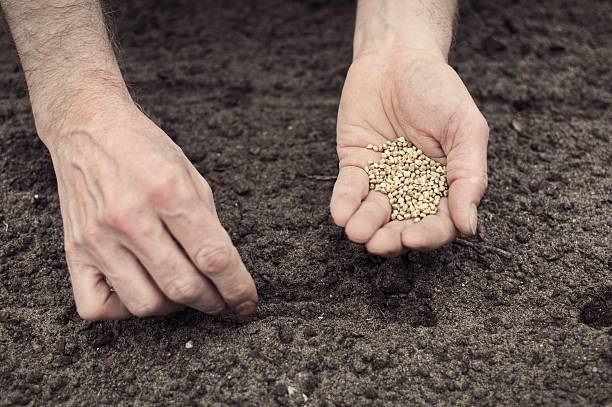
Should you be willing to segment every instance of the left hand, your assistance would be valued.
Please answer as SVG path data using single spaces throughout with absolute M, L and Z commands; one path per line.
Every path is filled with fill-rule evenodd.
M 475 235 L 477 224 L 477 206 L 487 187 L 487 159 L 488 125 L 456 72 L 437 54 L 420 51 L 403 50 L 395 53 L 365 53 L 355 59 L 348 73 L 341 97 L 337 127 L 337 149 L 340 169 L 331 200 L 331 214 L 336 224 L 344 227 L 350 240 L 365 244 L 368 252 L 388 256 L 398 255 L 408 250 L 431 250 L 448 243 L 456 237 L 457 231 L 467 235 Z M 369 181 L 364 169 L 369 160 L 380 161 L 380 153 L 365 148 L 368 144 L 379 145 L 403 136 L 419 148 L 428 156 L 446 165 L 449 188 L 448 199 L 442 199 L 436 214 L 427 216 L 418 224 L 408 220 L 390 222 L 391 206 L 385 194 L 369 190 Z

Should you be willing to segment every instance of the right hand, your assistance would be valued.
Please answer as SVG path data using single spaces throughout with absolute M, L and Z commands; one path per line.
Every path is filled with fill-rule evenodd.
M 343 88 L 338 117 L 337 145 L 340 167 L 331 202 L 331 213 L 337 225 L 344 227 L 349 240 L 364 244 L 370 253 L 386 256 L 397 256 L 409 250 L 433 250 L 453 240 L 458 232 L 473 236 L 477 230 L 477 207 L 487 187 L 487 159 L 488 125 L 457 73 L 447 64 L 443 55 L 416 50 L 398 49 L 364 53 L 353 61 Z M 386 194 L 369 190 L 368 176 L 363 169 L 370 160 L 378 161 L 382 158 L 380 153 L 367 149 L 368 144 L 379 145 L 403 136 L 434 160 L 446 165 L 449 188 L 448 197 L 441 200 L 436 214 L 425 217 L 421 222 L 390 220 L 392 209 Z
M 254 312 L 258 300 L 254 282 L 216 214 L 211 188 L 171 139 L 132 104 L 96 114 L 88 123 L 57 134 L 51 142 L 47 142 L 56 172 L 64 228 L 66 257 L 79 315 L 85 320 L 119 319 L 133 315 L 142 317 L 167 314 L 187 306 L 209 314 L 233 312 L 246 319 Z

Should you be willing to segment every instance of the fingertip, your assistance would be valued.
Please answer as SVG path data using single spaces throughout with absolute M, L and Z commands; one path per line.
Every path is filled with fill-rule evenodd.
M 330 204 L 330 210 L 333 221 L 338 226 L 345 227 L 353 214 L 356 212 L 361 202 L 359 198 L 347 193 L 335 194 L 332 196 L 332 200 Z
M 117 295 L 113 293 L 105 305 L 103 311 L 106 316 L 105 319 L 109 319 L 113 320 L 118 319 L 126 319 L 131 317 L 132 315 Z
M 472 236 L 476 234 L 477 226 L 477 204 L 480 200 L 482 187 L 475 183 L 470 182 L 467 180 L 459 180 L 450 185 L 449 190 L 449 211 L 453 222 L 460 233 L 467 236 Z
M 115 292 L 111 290 L 111 287 L 107 284 L 106 279 L 97 267 L 88 265 L 74 265 L 67 257 L 69 265 L 70 277 L 73 290 L 73 294 L 77 312 L 82 319 L 88 321 L 123 319 L 131 317 L 132 315 Z
M 471 206 L 467 208 L 458 208 L 453 211 L 451 208 L 451 217 L 454 224 L 459 233 L 465 236 L 472 236 L 475 234 L 475 230 L 473 226 L 473 220 L 472 220 L 475 215 L 472 215 L 472 211 Z
M 241 319 L 245 320 L 249 320 L 255 312 L 257 307 L 257 306 L 256 302 L 252 301 L 246 301 L 235 308 L 236 313 Z
M 402 253 L 402 247 L 400 233 L 394 230 L 383 228 L 374 234 L 374 235 L 366 244 L 366 248 L 369 253 L 385 257 L 394 257 Z
M 75 300 L 77 312 L 81 318 L 86 321 L 117 320 L 130 318 L 132 314 L 120 300 L 116 293 L 108 292 L 106 294 L 93 296 L 93 292 L 90 292 L 91 298 L 87 300 L 82 300 L 82 295 L 77 295 L 75 292 Z
M 353 242 L 362 244 L 367 242 L 371 237 L 373 233 L 364 223 L 354 217 L 346 224 L 345 231 L 348 238 Z
M 441 202 L 437 213 L 432 215 L 428 215 L 419 222 L 415 223 L 408 221 L 401 234 L 402 244 L 409 249 L 417 251 L 428 251 L 436 249 L 452 241 L 456 236 L 457 231 L 448 213 L 447 200 L 443 199 Z
M 476 205 L 473 204 L 470 209 L 470 219 L 469 223 L 470 231 L 470 235 L 472 236 L 476 235 L 477 229 L 477 221 L 478 223 L 477 216 L 477 209 Z
M 431 250 L 427 243 L 425 235 L 421 233 L 414 233 L 415 231 L 410 228 L 405 228 L 401 233 L 401 239 L 403 246 L 411 250 L 420 251 L 426 251 Z
M 335 223 L 341 227 L 345 227 L 349 220 L 359 207 L 363 199 L 367 196 L 369 189 L 368 179 L 365 171 L 361 168 L 353 166 L 349 166 L 340 168 L 332 194 L 330 205 L 330 211 Z

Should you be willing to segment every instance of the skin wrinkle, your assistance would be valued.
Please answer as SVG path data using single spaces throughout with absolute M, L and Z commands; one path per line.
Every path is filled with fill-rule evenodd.
M 364 171 L 363 165 L 355 154 L 346 153 L 342 151 L 339 156 L 339 168 L 350 167 L 356 167 Z M 376 160 L 380 159 L 380 154 L 373 152 L 371 159 Z M 358 149 L 358 151 L 363 151 L 365 147 L 360 146 L 356 147 L 347 147 L 343 148 L 343 150 L 347 148 L 354 149 Z
M 419 129 L 413 126 L 408 127 L 418 136 L 413 138 L 405 136 L 408 140 L 421 150 L 425 151 L 427 150 L 427 155 L 434 159 L 443 160 L 442 163 L 446 163 L 446 157 L 445 153 L 441 150 L 439 146 L 433 146 L 436 151 L 434 152 L 429 150 L 429 148 L 425 150 L 420 140 L 429 138 L 430 134 L 429 132 L 421 129 Z M 394 105 L 393 100 L 396 98 L 390 97 L 392 105 Z
M 378 136 L 382 138 L 382 140 L 388 140 L 388 137 L 382 132 L 378 129 L 373 126 L 363 117 L 363 125 L 356 123 L 348 123 L 344 125 L 350 128 L 356 128 L 365 131 L 366 134 L 370 135 L 373 133 Z M 337 146 L 338 148 L 351 147 L 366 147 L 363 145 L 346 144 L 342 143 Z M 346 133 L 351 133 L 351 131 L 344 128 L 342 130 L 348 132 Z
M 384 102 L 385 98 L 383 98 L 381 93 L 384 92 L 380 89 L 377 89 L 377 95 L 380 100 L 380 102 L 383 111 L 386 117 L 388 122 L 390 123 L 394 133 L 395 138 L 400 137 L 400 133 L 396 127 L 396 122 L 392 120 L 388 112 Z M 403 128 L 397 123 L 401 131 L 401 136 L 406 137 L 406 133 L 405 133 Z M 391 98 L 391 109 L 392 113 L 395 113 L 393 98 Z M 391 140 L 394 138 L 392 137 Z
M 357 13 L 356 32 L 368 31 L 366 38 L 368 42 L 383 43 L 389 40 L 393 42 L 404 37 L 403 33 L 405 25 L 395 25 L 386 17 L 403 11 L 404 0 L 395 0 L 391 2 L 379 0 L 360 0 Z M 418 7 L 411 9 L 415 16 L 427 21 L 428 25 L 422 28 L 429 30 L 441 48 L 445 50 L 444 55 L 445 57 L 453 41 L 454 33 L 454 24 L 458 10 L 457 1 L 441 1 L 437 0 L 429 1 L 419 0 Z M 360 10 L 371 8 L 366 21 L 360 21 Z M 383 32 L 367 30 L 368 26 L 377 23 L 379 24 Z M 361 38 L 356 35 L 355 46 L 359 43 Z M 402 44 L 410 49 L 412 45 Z
M 425 130 L 417 128 L 408 123 L 404 123 L 405 126 L 409 126 L 418 136 L 414 140 L 405 134 L 403 135 L 412 142 L 416 146 L 423 151 L 427 151 L 427 155 L 434 159 L 436 159 L 446 165 L 446 153 L 451 149 L 445 149 L 442 140 L 446 138 L 446 133 L 442 133 L 440 143 L 436 146 L 430 146 L 436 150 L 432 151 L 430 147 L 425 150 L 420 141 L 422 139 L 428 139 L 430 135 L 435 139 L 431 133 Z M 397 119 L 397 111 L 395 107 L 397 103 L 398 97 L 394 91 L 397 88 L 392 87 L 390 91 L 390 100 L 391 106 L 394 116 L 400 123 L 400 128 L 402 125 L 401 120 Z M 410 77 L 405 80 L 411 81 L 416 72 L 413 70 Z M 447 124 L 447 127 L 450 123 L 450 120 Z
M 440 144 L 443 149 L 445 154 L 453 150 L 456 138 L 456 133 L 460 127 L 460 123 L 457 123 L 457 117 L 459 114 L 459 107 L 463 105 L 463 103 L 459 103 L 458 107 L 454 109 L 452 113 L 447 122 L 446 126 L 444 130 L 440 136 Z M 448 139 L 452 131 L 453 136 L 449 138 L 452 140 L 450 146 L 447 145 Z M 454 130 L 450 129 L 454 127 Z
M 419 129 L 407 123 L 402 124 L 400 119 L 398 119 L 397 110 L 395 106 L 398 104 L 398 97 L 394 91 L 396 88 L 392 86 L 389 92 L 390 94 L 389 98 L 391 105 L 391 109 L 394 117 L 400 127 L 407 126 L 415 133 L 416 133 L 418 137 L 415 137 L 415 140 L 407 135 L 404 131 L 402 135 L 411 141 L 415 145 L 422 150 L 424 146 L 421 144 L 420 139 L 427 139 L 427 136 L 431 134 L 423 129 Z M 438 160 L 447 158 L 446 156 L 440 147 L 435 148 L 436 151 L 427 151 L 429 156 Z M 413 80 L 414 75 L 417 73 L 413 70 L 410 76 L 405 79 L 405 80 L 409 81 Z M 394 122 L 389 119 L 392 124 Z M 389 118 L 389 115 L 386 116 Z

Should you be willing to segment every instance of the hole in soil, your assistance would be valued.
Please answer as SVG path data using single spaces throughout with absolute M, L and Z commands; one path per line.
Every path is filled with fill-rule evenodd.
M 437 326 L 437 317 L 436 315 L 429 305 L 426 304 L 419 307 L 416 314 L 415 319 L 411 322 L 411 326 L 415 328 L 418 327 L 433 327 Z
M 607 288 L 599 294 L 590 299 L 590 301 L 584 306 L 579 318 L 580 322 L 595 328 L 600 328 L 610 326 L 612 326 L 612 287 Z

